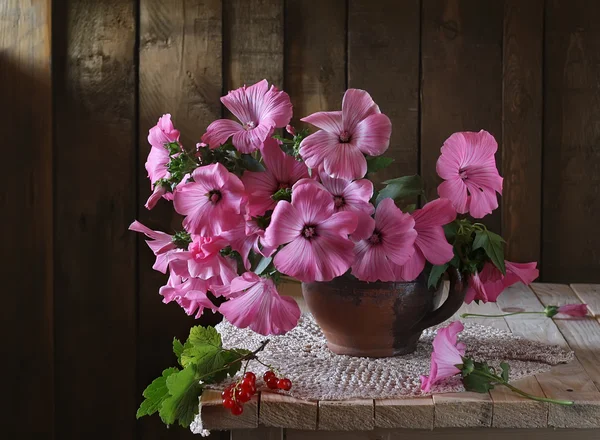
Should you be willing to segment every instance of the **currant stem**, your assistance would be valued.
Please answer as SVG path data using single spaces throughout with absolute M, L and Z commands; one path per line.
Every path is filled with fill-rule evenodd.
M 492 317 L 504 317 L 522 314 L 544 314 L 546 313 L 542 311 L 540 312 L 528 312 L 524 311 L 522 312 L 515 312 L 503 314 L 484 314 L 468 313 L 464 313 L 460 315 L 461 318 L 478 317 L 485 317 L 483 318 Z
M 525 392 L 517 388 L 505 381 L 501 377 L 494 375 L 489 374 L 479 371 L 475 370 L 469 374 L 476 374 L 483 377 L 490 379 L 498 384 L 505 386 L 514 392 L 522 396 L 535 401 L 552 403 L 556 404 L 565 405 L 572 405 L 575 403 L 573 401 L 565 400 L 561 400 L 542 397 L 535 396 Z

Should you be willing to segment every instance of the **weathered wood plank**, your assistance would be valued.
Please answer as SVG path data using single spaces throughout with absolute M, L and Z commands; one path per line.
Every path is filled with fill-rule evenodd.
M 297 128 L 310 127 L 314 132 L 316 128 L 298 121 L 302 118 L 318 111 L 340 110 L 342 97 L 346 88 L 346 0 L 333 0 L 318 2 L 307 0 L 287 0 L 285 4 L 285 31 L 286 35 L 285 54 L 285 89 L 289 94 L 294 106 L 294 116 L 292 124 Z
M 434 198 L 439 180 L 435 166 L 443 141 L 455 132 L 487 130 L 500 142 L 502 131 L 502 63 L 503 1 L 484 2 L 476 0 L 422 0 L 422 41 L 421 60 L 422 66 L 421 91 L 421 173 L 427 188 L 427 199 Z M 500 208 L 482 220 L 495 231 L 500 232 L 501 226 Z M 500 170 L 501 147 L 495 156 Z
M 492 422 L 493 404 L 489 394 L 485 394 L 472 392 L 463 392 L 459 393 L 434 394 L 433 399 L 435 407 L 435 428 L 458 428 L 462 427 L 479 428 L 490 427 Z
M 224 408 L 222 403 L 221 392 L 216 390 L 204 390 L 201 397 L 201 402 L 202 408 L 201 415 L 204 428 L 210 430 L 252 429 L 258 427 L 258 416 L 259 394 L 254 395 L 250 401 L 244 404 L 244 410 L 242 414 L 238 416 L 232 415 L 229 409 Z
M 526 311 L 529 312 L 542 312 L 544 308 L 538 299 L 529 287 L 520 282 L 505 289 L 497 299 L 496 303 L 500 308 L 503 313 L 509 313 Z M 546 319 L 545 315 L 526 314 L 528 315 L 517 315 L 509 317 L 505 319 L 521 319 L 530 320 L 540 317 Z
M 544 104 L 543 211 L 542 278 L 547 281 L 600 282 L 600 234 L 591 233 L 596 227 L 600 212 L 600 153 L 598 146 L 600 139 L 600 125 L 596 122 L 600 109 L 600 90 L 597 79 L 600 74 L 600 35 L 597 24 L 600 20 L 600 3 L 583 0 L 564 1 L 552 0 L 546 2 L 544 64 Z
M 53 247 L 53 179 L 51 39 L 51 0 L 9 0 L 0 2 L 0 130 L 5 141 L 3 152 L 4 176 L 0 196 L 3 236 L 2 289 L 5 293 L 0 313 L 0 330 L 2 334 L 3 372 L 6 394 L 11 397 L 0 417 L 8 438 L 29 438 L 52 439 L 54 434 Z
M 280 428 L 270 428 L 261 427 L 252 430 L 244 429 L 238 429 L 231 431 L 231 434 L 228 440 L 285 440 L 284 434 L 284 430 Z
M 223 39 L 224 79 L 225 91 L 234 89 L 246 84 L 250 85 L 266 78 L 269 83 L 281 88 L 283 84 L 283 27 L 284 23 L 283 2 L 279 0 L 223 0 Z
M 419 83 L 420 14 L 421 6 L 419 0 L 402 1 L 402 7 L 397 7 L 397 0 L 380 0 L 375 8 L 371 0 L 354 0 L 349 2 L 348 19 L 348 87 L 366 89 L 371 94 L 383 113 L 390 117 L 393 127 L 390 147 L 384 155 L 395 159 L 394 163 L 374 176 L 377 182 L 396 177 L 418 173 L 419 153 Z
M 426 429 L 430 430 L 434 428 L 434 402 L 431 396 L 406 399 L 387 399 L 375 400 L 375 428 L 399 428 Z
M 577 296 L 583 303 L 587 304 L 588 309 L 594 316 L 599 317 L 600 315 L 600 285 L 596 284 L 571 284 L 570 286 Z
M 221 13 L 221 0 L 190 1 L 168 0 L 140 0 L 139 90 L 139 120 L 138 189 L 140 196 L 137 219 L 151 228 L 170 232 L 182 229 L 181 217 L 174 212 L 172 204 L 162 199 L 151 212 L 142 206 L 152 190 L 144 165 L 150 149 L 147 139 L 148 131 L 164 113 L 171 113 L 174 124 L 181 133 L 181 143 L 189 149 L 199 140 L 208 124 L 221 116 L 222 70 Z M 138 394 L 168 366 L 174 364 L 171 342 L 174 336 L 185 340 L 192 325 L 214 323 L 218 320 L 208 312 L 199 323 L 189 316 L 175 303 L 164 305 L 158 293 L 159 287 L 166 283 L 168 277 L 151 269 L 155 256 L 138 236 L 139 285 L 138 356 L 141 361 L 138 370 Z M 167 429 L 157 417 L 145 417 L 138 424 L 139 437 L 149 440 L 161 438 L 180 439 L 193 437 L 190 431 L 179 429 Z
M 294 429 L 317 430 L 318 405 L 317 402 L 304 401 L 280 394 L 266 392 L 262 392 L 260 402 L 259 423 L 264 426 Z
M 130 439 L 135 437 L 136 383 L 136 259 L 135 236 L 126 229 L 134 218 L 137 205 L 135 171 L 138 165 L 135 146 L 136 100 L 136 0 L 73 0 L 68 2 L 57 2 L 54 16 L 65 23 L 54 23 L 53 27 L 62 31 L 55 42 L 56 55 L 54 59 L 56 128 L 55 147 L 55 242 L 60 244 L 60 251 L 55 253 L 55 290 L 61 294 L 55 297 L 55 360 L 58 367 L 55 376 L 56 400 L 56 438 L 65 439 L 99 438 Z
M 596 385 L 600 387 L 600 323 L 596 320 L 588 317 L 580 318 L 561 318 L 559 314 L 553 320 L 571 348 L 572 348 L 580 362 Z M 565 285 L 537 284 L 532 287 L 534 291 L 544 305 L 554 304 L 579 303 L 580 301 L 575 292 Z
M 600 394 L 587 373 L 577 359 L 569 364 L 556 366 L 550 371 L 536 376 L 539 383 L 547 398 L 575 400 L 576 404 L 572 406 L 566 406 L 551 404 L 548 408 L 548 426 L 560 428 L 577 428 L 600 427 Z M 515 317 L 509 317 L 507 322 L 513 333 L 529 339 L 557 344 L 567 348 L 567 342 L 563 337 L 552 319 L 527 319 Z M 533 301 L 533 292 L 528 289 L 523 289 L 523 296 L 529 296 L 528 303 Z M 539 303 L 539 309 L 543 309 L 543 305 Z M 533 285 L 534 289 L 539 285 Z
M 541 236 L 542 126 L 542 69 L 544 0 L 504 0 L 504 30 L 502 124 L 502 165 L 504 180 L 502 203 L 502 235 L 507 240 L 506 258 L 515 261 L 539 261 L 541 250 L 540 246 Z
M 368 400 L 325 401 L 319 401 L 318 406 L 319 415 L 318 416 L 318 430 L 334 431 L 338 430 L 343 431 L 361 431 L 374 429 L 374 404 L 373 400 Z

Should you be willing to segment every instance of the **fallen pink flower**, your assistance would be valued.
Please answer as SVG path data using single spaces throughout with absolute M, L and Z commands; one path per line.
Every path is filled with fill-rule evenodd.
M 509 261 L 505 261 L 506 273 L 505 277 L 493 263 L 486 262 L 481 272 L 471 275 L 469 281 L 469 286 L 465 298 L 465 303 L 469 304 L 475 300 L 483 302 L 495 302 L 500 294 L 508 287 L 520 281 L 526 285 L 531 284 L 539 275 L 536 262 L 524 263 L 514 263 Z
M 558 313 L 563 314 L 570 316 L 577 317 L 583 317 L 587 315 L 587 304 L 566 304 L 558 308 Z
M 421 380 L 421 389 L 425 392 L 430 392 L 432 386 L 448 378 L 458 374 L 462 371 L 455 366 L 462 364 L 466 348 L 464 344 L 457 342 L 457 334 L 464 330 L 463 324 L 458 321 L 454 321 L 444 328 L 438 330 L 433 342 L 433 350 L 431 358 L 430 376 L 420 376 Z

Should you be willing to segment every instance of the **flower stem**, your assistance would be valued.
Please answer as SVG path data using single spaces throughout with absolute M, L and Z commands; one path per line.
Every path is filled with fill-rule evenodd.
M 540 312 L 529 312 L 524 311 L 520 312 L 516 312 L 501 314 L 484 314 L 468 313 L 464 313 L 459 316 L 462 318 L 477 317 L 481 317 L 488 318 L 486 317 L 495 318 L 504 317 L 522 314 L 544 314 L 546 313 L 542 311 Z
M 574 401 L 565 400 L 561 400 L 542 397 L 532 395 L 521 390 L 517 388 L 505 381 L 500 377 L 495 375 L 489 374 L 476 370 L 475 370 L 470 374 L 475 374 L 492 380 L 498 384 L 505 386 L 514 392 L 522 396 L 535 401 L 552 403 L 556 404 L 565 405 L 573 405 Z

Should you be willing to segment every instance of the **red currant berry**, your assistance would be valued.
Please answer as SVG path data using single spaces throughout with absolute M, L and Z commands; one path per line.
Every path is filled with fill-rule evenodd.
M 243 389 L 241 389 L 237 392 L 236 393 L 236 400 L 243 403 L 247 402 L 251 399 L 252 395 L 252 394 Z
M 267 382 L 270 377 L 276 377 L 275 373 L 271 370 L 269 370 L 265 372 L 263 376 L 264 381 Z
M 266 384 L 268 388 L 273 389 L 277 389 L 278 383 L 278 379 L 273 375 L 274 376 L 270 376 L 266 381 Z
M 231 408 L 231 412 L 232 414 L 237 416 L 242 414 L 243 412 L 243 406 L 238 404 L 236 404 Z
M 221 395 L 222 399 L 226 399 L 231 397 L 232 395 L 232 389 L 229 387 L 222 391 Z
M 292 385 L 292 383 L 290 379 L 286 378 L 281 378 L 283 379 L 279 379 L 277 383 L 277 388 L 287 391 L 288 391 L 291 389 Z
M 228 409 L 232 409 L 236 404 L 236 402 L 230 398 L 225 398 L 227 399 L 223 399 L 223 406 Z
M 252 372 L 246 372 L 243 377 L 245 381 L 246 380 L 250 380 L 254 382 L 256 381 L 256 375 Z
M 242 383 L 241 388 L 241 390 L 250 394 L 251 395 L 253 395 L 256 391 L 256 387 L 254 383 L 249 383 L 251 384 L 246 383 Z

